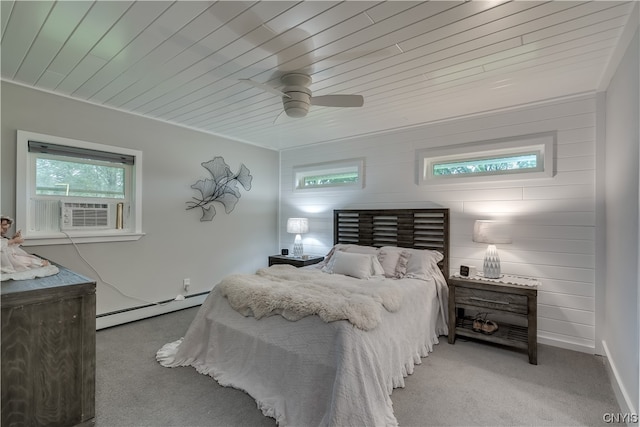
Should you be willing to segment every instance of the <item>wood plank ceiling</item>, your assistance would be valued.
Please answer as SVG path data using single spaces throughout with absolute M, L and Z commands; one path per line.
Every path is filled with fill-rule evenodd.
M 234 1 L 1 1 L 1 75 L 4 80 L 273 149 L 281 149 L 378 132 L 553 98 L 596 91 L 633 6 L 633 2 L 589 1 L 436 1 L 432 2 Z M 281 89 L 280 75 L 294 71 L 310 74 L 312 95 L 363 94 L 363 108 L 311 107 L 306 117 L 293 119 L 284 115 L 280 97 L 240 80 L 249 79 Z

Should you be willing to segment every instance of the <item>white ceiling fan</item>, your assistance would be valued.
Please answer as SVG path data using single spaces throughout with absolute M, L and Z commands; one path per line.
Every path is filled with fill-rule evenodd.
M 364 98 L 360 95 L 344 95 L 340 94 L 332 95 L 312 96 L 312 92 L 309 88 L 312 82 L 311 76 L 298 72 L 291 72 L 283 75 L 280 80 L 285 85 L 281 90 L 271 86 L 248 79 L 239 79 L 244 82 L 266 91 L 282 97 L 283 104 L 285 113 L 290 117 L 297 118 L 306 116 L 311 105 L 330 107 L 362 107 L 364 103 Z

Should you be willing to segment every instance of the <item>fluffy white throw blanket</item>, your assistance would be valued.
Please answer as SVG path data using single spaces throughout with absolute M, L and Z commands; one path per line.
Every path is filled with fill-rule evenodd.
M 382 319 L 382 310 L 397 311 L 401 305 L 402 295 L 393 281 L 382 279 L 363 280 L 336 274 L 328 274 L 315 270 L 302 270 L 289 265 L 277 265 L 258 270 L 256 275 L 241 274 L 229 276 L 218 285 L 222 294 L 227 297 L 230 306 L 245 316 L 253 316 L 258 319 L 277 314 L 293 322 L 309 315 L 317 315 L 326 322 L 341 320 L 347 320 L 362 330 L 370 330 L 375 328 Z

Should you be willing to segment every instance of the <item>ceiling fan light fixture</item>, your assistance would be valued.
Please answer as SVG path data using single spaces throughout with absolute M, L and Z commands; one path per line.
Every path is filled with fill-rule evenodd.
M 307 115 L 311 102 L 311 91 L 306 88 L 299 87 L 292 91 L 289 87 L 285 94 L 287 95 L 282 98 L 284 109 L 288 117 L 299 118 Z
M 305 116 L 308 112 L 308 106 L 304 107 L 285 106 L 285 111 L 287 115 L 288 116 L 294 118 L 300 118 Z

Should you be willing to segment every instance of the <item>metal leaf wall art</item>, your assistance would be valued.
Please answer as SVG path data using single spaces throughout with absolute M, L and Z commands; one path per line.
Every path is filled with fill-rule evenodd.
M 215 215 L 216 211 L 212 203 L 217 202 L 221 203 L 224 207 L 227 214 L 232 212 L 241 196 L 237 184 L 240 183 L 245 190 L 249 191 L 251 188 L 252 177 L 248 168 L 242 163 L 239 172 L 235 175 L 225 162 L 223 158 L 218 156 L 212 160 L 200 164 L 211 173 L 212 178 L 198 181 L 190 187 L 199 190 L 201 197 L 193 197 L 194 201 L 187 202 L 187 210 L 198 208 L 202 208 L 202 216 L 199 221 L 211 221 Z

